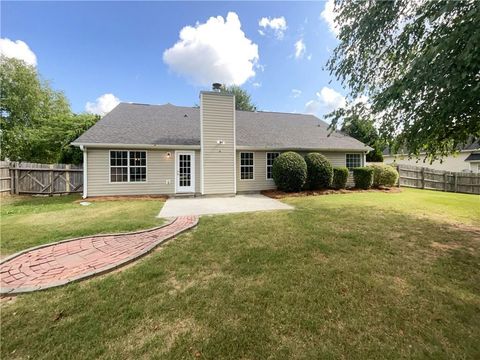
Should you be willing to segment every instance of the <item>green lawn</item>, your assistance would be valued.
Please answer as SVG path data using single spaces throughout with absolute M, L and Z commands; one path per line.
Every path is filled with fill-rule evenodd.
M 2 303 L 1 358 L 12 359 L 94 359 L 202 358 L 207 359 L 296 359 L 341 358 L 352 359 L 397 358 L 468 359 L 480 358 L 480 229 L 472 227 L 480 221 L 480 200 L 478 196 L 405 189 L 402 193 L 364 193 L 284 199 L 297 207 L 292 211 L 203 217 L 195 230 L 185 233 L 124 271 L 42 292 L 22 295 Z M 9 219 L 2 217 L 2 232 Z M 104 203 L 105 207 L 122 205 L 118 203 Z
M 70 196 L 44 197 L 32 197 L 2 198 L 0 211 L 1 221 L 1 231 L 0 254 L 5 255 L 34 246 L 52 242 L 68 238 L 103 233 L 130 231 L 161 225 L 162 220 L 155 218 L 163 205 L 163 201 L 153 200 L 138 200 L 93 202 L 88 206 L 83 206 L 79 204 L 80 195 L 68 195 Z

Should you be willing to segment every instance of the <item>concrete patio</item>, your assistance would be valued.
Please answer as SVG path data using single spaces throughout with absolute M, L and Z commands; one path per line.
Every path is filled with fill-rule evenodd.
M 250 195 L 239 195 L 232 197 L 209 197 L 187 198 L 172 198 L 168 199 L 157 217 L 167 218 L 188 215 L 197 215 L 220 214 L 276 210 L 291 210 L 293 207 L 271 198 L 258 194 Z

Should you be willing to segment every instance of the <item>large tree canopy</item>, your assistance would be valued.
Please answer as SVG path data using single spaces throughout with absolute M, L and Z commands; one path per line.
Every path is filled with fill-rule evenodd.
M 374 120 L 362 111 L 361 103 L 356 106 L 351 108 L 348 114 L 343 115 L 343 121 L 341 131 L 346 134 L 372 147 L 374 149 L 366 154 L 366 159 L 369 162 L 382 162 L 383 158 L 382 151 L 385 146 L 380 138 L 377 130 L 374 125 Z
M 69 104 L 62 92 L 53 90 L 47 82 L 42 80 L 34 67 L 26 65 L 23 61 L 10 58 L 0 57 L 0 118 L 1 158 L 10 160 L 49 163 L 65 160 L 76 163 L 82 162 L 80 150 L 71 148 L 69 144 L 82 132 L 89 128 L 98 120 L 98 116 L 88 114 L 75 115 L 71 112 Z
M 350 91 L 348 106 L 328 115 L 334 127 L 344 116 L 348 116 L 361 97 L 368 99 L 368 105 L 363 108 L 374 117 L 381 136 L 387 140 L 395 151 L 400 147 L 415 155 L 424 152 L 433 159 L 449 154 L 471 139 L 480 136 L 480 30 L 480 2 L 475 0 L 463 1 L 416 1 L 406 0 L 384 1 L 358 1 L 336 0 L 335 7 L 337 24 L 339 28 L 339 42 L 326 66 Z
M 235 100 L 236 110 L 251 111 L 255 111 L 256 107 L 247 91 L 236 85 L 229 86 L 223 86 L 221 90 L 222 92 L 226 92 L 231 93 L 235 96 Z

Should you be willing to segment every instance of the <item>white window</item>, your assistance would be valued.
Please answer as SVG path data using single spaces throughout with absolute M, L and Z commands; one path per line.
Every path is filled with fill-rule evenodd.
M 272 168 L 273 170 L 273 165 L 274 161 L 280 154 L 279 152 L 267 152 L 266 155 L 266 180 L 273 179 Z
M 362 154 L 346 154 L 346 167 L 350 170 L 352 170 L 354 168 L 361 167 L 362 165 L 361 158 Z
M 146 151 L 118 151 L 110 151 L 110 182 L 146 182 Z
M 240 153 L 240 170 L 241 180 L 253 180 L 254 178 L 254 153 L 252 152 L 244 152 Z

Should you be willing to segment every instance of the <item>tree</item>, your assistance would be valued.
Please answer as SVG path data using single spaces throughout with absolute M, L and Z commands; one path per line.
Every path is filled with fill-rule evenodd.
M 357 98 L 366 96 L 370 105 L 368 110 L 378 123 L 380 136 L 388 142 L 394 152 L 401 148 L 414 155 L 424 152 L 433 160 L 453 152 L 459 147 L 480 136 L 480 40 L 480 2 L 473 0 L 449 1 L 414 1 L 406 0 L 384 1 L 358 1 L 336 0 L 335 9 L 337 15 L 335 21 L 340 29 L 339 42 L 327 64 L 327 68 L 350 90 L 348 106 L 328 115 L 334 128 L 342 117 L 351 114 Z
M 357 103 L 354 107 L 353 105 L 348 113 L 342 113 L 343 123 L 341 129 L 342 132 L 372 147 L 374 149 L 366 154 L 366 160 L 369 162 L 382 162 L 383 158 L 382 151 L 385 146 L 380 139 L 378 132 L 374 124 L 374 119 L 369 116 L 367 109 L 365 109 L 362 103 Z
M 225 92 L 235 95 L 235 100 L 236 110 L 251 111 L 256 111 L 256 105 L 252 102 L 250 94 L 245 90 L 240 87 L 235 85 L 227 86 L 224 85 L 220 91 Z
M 82 152 L 69 144 L 98 121 L 101 116 L 89 114 L 76 115 L 71 112 L 69 104 L 62 92 L 52 90 L 48 83 L 42 80 L 34 67 L 26 65 L 22 60 L 0 57 L 0 89 L 1 93 L 0 106 L 1 113 L 0 124 L 0 130 L 2 150 L 1 155 L 2 159 L 8 158 L 14 161 L 26 161 L 44 163 L 51 163 L 58 162 L 80 164 L 83 160 Z
M 9 158 L 11 160 L 20 161 L 24 160 L 29 161 L 54 161 L 51 149 L 52 144 L 47 141 L 44 132 L 47 126 L 54 126 L 71 116 L 69 104 L 63 93 L 52 90 L 46 81 L 41 80 L 34 67 L 26 65 L 23 61 L 1 56 L 0 61 L 0 130 L 2 150 L 1 159 Z
M 60 163 L 75 164 L 79 164 L 83 163 L 83 153 L 78 147 L 70 145 L 70 144 L 92 126 L 101 118 L 99 115 L 89 114 L 81 114 L 77 115 L 73 114 L 69 119 L 69 123 L 68 128 L 66 128 L 61 142 L 59 143 L 60 147 L 60 152 L 58 153 L 57 160 Z

